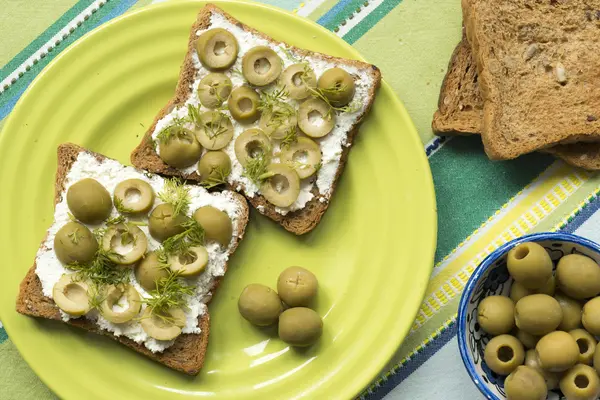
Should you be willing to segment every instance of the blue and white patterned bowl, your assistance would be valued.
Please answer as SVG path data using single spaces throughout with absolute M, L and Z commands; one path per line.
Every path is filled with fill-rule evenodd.
M 500 376 L 491 371 L 483 360 L 484 349 L 491 337 L 481 330 L 477 322 L 477 311 L 480 301 L 487 296 L 500 294 L 508 296 L 512 280 L 508 273 L 506 262 L 506 258 L 510 249 L 523 242 L 537 242 L 545 248 L 555 262 L 563 256 L 569 254 L 576 253 L 588 256 L 600 263 L 600 245 L 581 237 L 575 235 L 562 233 L 541 233 L 521 237 L 502 246 L 490 254 L 477 268 L 469 280 L 462 294 L 458 311 L 458 343 L 461 356 L 468 373 L 479 390 L 490 400 L 501 400 L 506 399 L 504 388 L 504 376 Z M 559 391 L 553 391 L 548 394 L 548 399 L 555 400 L 564 399 Z

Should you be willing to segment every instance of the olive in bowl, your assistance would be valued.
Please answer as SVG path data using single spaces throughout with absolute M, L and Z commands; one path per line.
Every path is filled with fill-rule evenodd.
M 542 246 L 547 252 L 555 266 L 562 256 L 574 253 L 583 254 L 595 260 L 600 260 L 600 245 L 572 234 L 551 232 L 528 235 L 509 242 L 490 253 L 475 269 L 465 286 L 459 303 L 457 323 L 457 335 L 459 351 L 466 370 L 475 385 L 488 399 L 506 399 L 506 377 L 493 372 L 483 358 L 488 342 L 495 337 L 484 331 L 477 321 L 477 314 L 479 306 L 484 299 L 490 296 L 509 296 L 514 280 L 510 275 L 507 266 L 508 252 L 522 243 L 533 242 Z M 562 364 L 557 367 L 561 369 L 579 361 L 580 350 L 576 340 L 566 331 L 558 337 L 551 340 L 559 339 L 560 343 L 567 343 L 564 353 L 568 352 L 568 360 L 553 360 L 547 356 L 552 354 L 552 350 L 544 351 L 543 347 L 552 348 L 553 344 L 548 345 L 548 338 L 527 335 L 530 340 L 528 347 L 532 345 L 542 349 L 543 357 L 546 364 Z M 553 383 L 548 391 L 550 398 L 559 398 Z M 568 324 L 569 327 L 578 324 L 576 318 Z M 528 364 L 526 355 L 524 363 L 531 366 L 531 356 Z M 515 330 L 510 332 L 518 336 L 519 331 Z M 554 378 L 565 372 L 556 372 Z M 550 333 L 557 335 L 557 331 Z

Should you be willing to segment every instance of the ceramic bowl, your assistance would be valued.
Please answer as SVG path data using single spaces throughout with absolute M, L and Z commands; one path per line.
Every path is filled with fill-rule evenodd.
M 524 236 L 512 241 L 500 247 L 489 255 L 477 268 L 470 278 L 461 296 L 458 313 L 458 341 L 461 357 L 469 375 L 475 384 L 485 397 L 491 400 L 501 400 L 506 399 L 504 384 L 505 377 L 497 375 L 489 369 L 483 359 L 484 349 L 491 337 L 481 330 L 477 322 L 477 315 L 479 303 L 487 296 L 500 294 L 508 296 L 513 279 L 508 274 L 506 260 L 508 252 L 517 245 L 524 242 L 536 242 L 543 246 L 548 252 L 555 264 L 564 255 L 575 253 L 586 255 L 600 263 L 600 245 L 579 236 L 563 233 L 540 233 Z M 548 392 L 548 399 L 555 400 L 563 399 L 559 390 Z

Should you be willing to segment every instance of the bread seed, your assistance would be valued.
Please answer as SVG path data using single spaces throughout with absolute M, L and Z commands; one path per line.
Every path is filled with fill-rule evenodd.
M 598 120 L 598 118 L 594 115 L 588 115 L 587 117 L 587 121 L 589 122 L 593 122 Z
M 556 64 L 555 68 L 555 72 L 557 81 L 561 84 L 566 84 L 567 80 L 566 72 L 564 66 L 560 62 Z
M 539 49 L 539 47 L 536 43 L 529 45 L 524 54 L 523 53 L 523 58 L 527 61 L 529 60 L 538 53 Z

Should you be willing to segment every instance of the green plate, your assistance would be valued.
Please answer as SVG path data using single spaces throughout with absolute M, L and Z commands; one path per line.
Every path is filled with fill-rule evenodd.
M 129 156 L 158 111 L 172 95 L 185 52 L 189 31 L 202 2 L 166 2 L 119 18 L 90 33 L 62 53 L 39 76 L 16 105 L 0 137 L 0 208 L 4 212 L 0 229 L 4 258 L 0 291 L 0 316 L 9 334 L 27 362 L 49 387 L 64 399 L 100 399 L 169 399 L 189 396 L 222 399 L 316 399 L 349 398 L 358 394 L 382 369 L 408 333 L 423 296 L 432 267 L 436 235 L 436 217 L 433 184 L 422 144 L 406 111 L 387 84 L 383 84 L 370 116 L 362 127 L 331 205 L 319 226 L 311 233 L 298 238 L 253 211 L 245 239 L 233 258 L 227 275 L 209 308 L 212 321 L 208 354 L 203 371 L 195 378 L 172 371 L 125 348 L 107 338 L 81 332 L 56 322 L 35 320 L 13 311 L 19 283 L 32 263 L 38 247 L 52 221 L 56 145 L 69 140 L 129 164 Z M 317 310 L 324 318 L 324 335 L 318 344 L 302 352 L 285 346 L 272 331 L 255 329 L 238 315 L 236 299 L 245 285 L 256 282 L 274 286 L 279 272 L 289 265 L 301 265 L 313 270 L 321 282 Z M 238 2 L 216 2 L 244 22 L 290 44 L 339 56 L 360 59 L 360 55 L 341 39 L 312 22 L 268 6 Z

